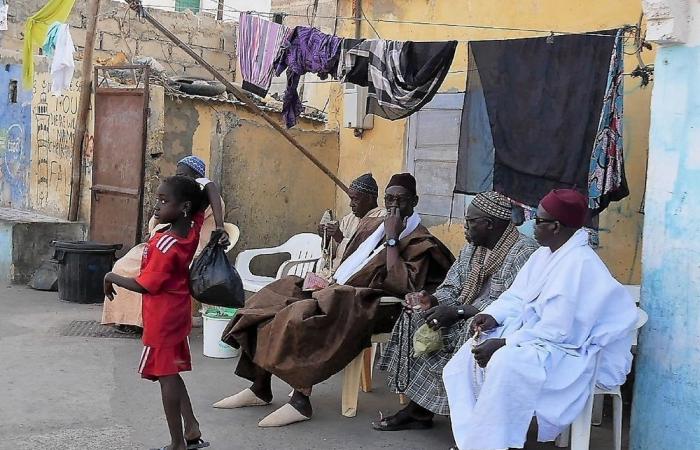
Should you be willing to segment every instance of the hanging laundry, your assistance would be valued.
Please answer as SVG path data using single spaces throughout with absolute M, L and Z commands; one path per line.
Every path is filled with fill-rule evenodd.
M 54 22 L 49 28 L 47 33 L 46 38 L 42 46 L 42 53 L 48 57 L 52 57 L 54 53 L 56 45 L 58 34 L 61 29 L 61 22 Z
M 455 192 L 468 194 L 490 189 L 495 190 L 525 205 L 536 206 L 544 195 L 552 189 L 577 187 L 587 191 L 593 147 L 596 141 L 617 30 L 589 34 L 497 41 L 476 41 L 469 44 L 469 73 L 462 118 Z
M 238 29 L 238 58 L 241 69 L 241 73 L 243 80 L 242 87 L 246 90 L 262 97 L 266 96 L 272 81 L 275 61 L 279 58 L 283 50 L 282 44 L 289 39 L 294 30 L 284 26 L 247 13 L 240 13 Z
M 623 106 L 624 54 L 623 31 L 618 30 L 612 55 L 601 117 L 590 162 L 589 179 L 589 208 L 595 213 L 602 211 L 613 201 L 618 201 L 628 196 L 629 192 L 624 169 L 623 146 Z
M 23 60 L 23 85 L 25 89 L 32 89 L 34 73 L 34 65 L 33 50 L 44 42 L 49 26 L 55 22 L 65 22 L 68 18 L 73 7 L 75 0 L 50 0 L 40 10 L 28 19 L 25 25 L 24 37 Z
M 353 56 L 349 56 L 348 52 L 361 44 L 366 39 L 353 39 L 347 38 L 342 40 L 338 67 L 336 77 L 342 82 L 352 83 L 360 86 L 367 87 L 369 83 L 369 58 L 358 58 Z
M 293 127 L 297 122 L 303 108 L 297 89 L 301 75 L 309 72 L 316 73 L 322 80 L 327 78 L 329 74 L 336 74 L 341 42 L 340 38 L 323 33 L 317 29 L 313 28 L 298 26 L 294 30 L 289 39 L 284 45 L 286 49 L 277 64 L 276 73 L 278 77 L 286 68 L 287 80 L 287 85 L 283 100 L 283 109 L 282 114 L 288 129 Z
M 493 177 L 495 152 L 489 117 L 481 78 L 478 70 L 469 70 L 467 78 L 467 84 L 461 121 L 458 160 L 455 192 L 464 193 L 477 193 L 490 191 L 494 189 Z M 468 68 L 473 69 L 477 67 L 471 46 L 468 49 Z
M 51 92 L 54 95 L 59 95 L 64 91 L 69 89 L 74 74 L 75 66 L 73 55 L 75 48 L 70 32 L 69 25 L 56 22 L 50 28 L 47 34 L 47 38 L 42 47 L 45 54 L 52 58 L 50 72 L 52 81 Z
M 346 40 L 341 51 L 341 59 L 338 69 L 338 78 L 342 81 L 368 87 L 368 112 L 390 120 L 395 120 L 407 117 L 417 111 L 434 97 L 448 72 L 454 57 L 457 41 L 435 42 L 422 42 L 379 40 L 368 40 L 362 41 Z
M 0 0 L 0 31 L 7 31 L 8 29 L 8 19 L 9 5 L 6 1 L 2 0 Z

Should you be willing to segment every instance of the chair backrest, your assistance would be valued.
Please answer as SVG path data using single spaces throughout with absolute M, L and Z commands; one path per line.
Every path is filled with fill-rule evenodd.
M 624 286 L 628 292 L 632 297 L 637 305 L 639 304 L 641 292 L 641 288 L 640 285 L 624 285 Z
M 281 246 L 281 251 L 291 254 L 291 260 L 317 259 L 321 257 L 321 249 L 322 241 L 321 237 L 316 234 L 310 233 L 301 233 L 291 237 L 288 241 Z
M 226 248 L 225 252 L 227 253 L 231 251 L 234 247 L 238 241 L 240 237 L 240 229 L 236 225 L 229 223 L 225 223 L 224 228 L 229 236 L 230 245 Z
M 316 265 L 322 254 L 322 240 L 318 235 L 310 233 L 302 233 L 291 237 L 285 244 L 277 248 L 280 252 L 289 253 L 291 258 L 278 268 L 277 279 L 289 275 L 293 275 L 304 278 L 307 273 L 315 270 Z
M 635 326 L 633 341 L 633 347 L 637 345 L 638 340 L 639 330 L 647 323 L 648 319 L 648 315 L 645 311 L 638 307 L 638 318 L 637 322 Z
M 635 329 L 638 330 L 646 324 L 648 320 L 648 315 L 645 311 L 638 307 L 638 321 L 637 321 Z
M 318 261 L 318 259 L 310 259 L 298 264 L 295 264 L 290 267 L 283 273 L 279 274 L 278 277 L 290 275 L 299 276 L 297 277 L 303 278 L 310 272 L 314 272 Z

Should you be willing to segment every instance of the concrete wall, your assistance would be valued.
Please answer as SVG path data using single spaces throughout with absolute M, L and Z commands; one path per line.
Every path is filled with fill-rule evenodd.
M 100 15 L 97 26 L 96 47 L 94 57 L 98 60 L 107 60 L 119 52 L 124 52 L 128 60 L 137 56 L 149 56 L 159 60 L 170 75 L 181 75 L 211 77 L 185 53 L 146 22 L 139 21 L 133 12 L 126 13 L 128 8 L 124 3 L 114 1 L 102 1 L 100 5 Z M 211 16 L 203 14 L 196 16 L 188 12 L 180 13 L 155 9 L 150 9 L 152 15 L 202 55 L 211 65 L 234 78 L 235 66 L 235 47 L 236 33 L 235 24 L 218 22 Z M 20 52 L 22 48 L 22 36 L 24 24 L 27 18 L 46 3 L 42 0 L 28 0 L 21 2 L 13 2 L 10 9 L 13 14 L 9 23 L 9 30 L 0 34 L 0 47 L 5 52 Z M 80 59 L 85 40 L 86 28 L 86 0 L 77 0 L 68 21 L 71 26 L 71 33 L 78 51 L 77 58 Z M 43 60 L 43 56 L 36 59 Z
M 56 217 L 66 217 L 68 208 L 70 189 L 71 155 L 77 114 L 80 77 L 75 78 L 69 90 L 57 97 L 50 94 L 50 81 L 43 62 L 39 65 L 32 89 L 26 90 L 21 85 L 21 63 L 16 57 L 4 57 L 4 70 L 0 70 L 0 101 L 3 105 L 0 111 L 0 149 L 2 161 L 0 168 L 0 206 L 29 210 Z M 92 131 L 90 122 L 89 126 L 88 149 L 84 174 L 85 183 L 82 190 L 83 197 L 90 198 Z M 17 83 L 17 103 L 10 103 L 10 87 Z M 83 201 L 80 219 L 87 218 L 89 203 Z
M 14 223 L 12 236 L 13 260 L 11 282 L 17 284 L 27 284 L 41 264 L 53 256 L 54 248 L 50 245 L 54 241 L 79 241 L 84 240 L 87 234 L 87 226 L 80 222 L 65 222 L 61 223 L 39 222 Z
M 336 0 L 320 0 L 316 1 L 300 0 L 271 0 L 271 12 L 289 14 L 283 18 L 283 24 L 289 27 L 302 26 L 309 26 L 312 20 L 315 27 L 326 33 L 333 33 L 335 22 L 333 18 L 336 14 Z M 313 14 L 313 4 L 317 4 L 316 15 Z M 338 20 L 339 26 L 342 20 Z
M 228 220 L 238 225 L 241 230 L 241 238 L 234 252 L 250 248 L 269 247 L 280 245 L 293 235 L 302 232 L 314 232 L 325 209 L 333 209 L 335 205 L 335 186 L 332 181 L 273 129 L 246 111 L 240 111 L 238 126 L 232 128 L 224 139 L 222 182 L 224 186 Z M 338 133 L 334 130 L 293 130 L 292 134 L 331 170 L 336 172 L 338 165 Z
M 0 221 L 0 282 L 10 284 L 11 282 L 13 269 L 12 268 L 12 260 L 13 256 L 12 247 L 12 233 L 13 223 L 0 220 Z
M 50 243 L 55 240 L 66 241 L 75 241 L 84 240 L 86 235 L 86 225 L 79 222 L 68 222 L 38 214 L 9 208 L 0 208 L 0 283 L 11 283 L 26 284 L 43 261 L 47 260 L 53 256 L 53 248 Z
M 36 73 L 32 89 L 24 90 L 19 81 L 18 104 L 7 104 L 10 82 L 20 80 L 22 35 L 25 20 L 46 2 L 38 0 L 12 3 L 9 30 L 0 33 L 0 61 L 4 66 L 0 73 L 0 156 L 7 163 L 0 166 L 0 205 L 27 209 L 58 218 L 67 218 L 70 193 L 71 156 L 77 117 L 79 91 L 83 80 L 78 69 L 69 90 L 58 96 L 51 95 L 47 60 L 41 56 L 36 56 Z M 132 13 L 127 14 L 126 5 L 118 2 L 103 1 L 101 5 L 95 56 L 100 61 L 105 61 L 123 51 L 128 59 L 134 56 L 151 56 L 161 61 L 169 75 L 210 76 L 188 56 L 155 30 L 151 25 L 137 20 Z M 214 66 L 233 79 L 235 70 L 235 25 L 218 22 L 211 17 L 155 10 L 152 14 L 192 46 Z M 92 120 L 90 116 L 83 165 L 80 214 L 81 220 L 89 220 L 93 141 Z M 78 0 L 69 19 L 72 35 L 78 50 L 76 58 L 81 59 L 86 29 L 85 0 Z
M 0 69 L 0 206 L 7 207 L 25 208 L 29 206 L 29 172 L 31 148 L 31 114 L 32 92 L 21 89 L 21 64 L 7 64 Z
M 650 18 L 649 39 L 662 44 L 655 61 L 655 83 L 653 95 L 650 134 L 649 166 L 644 228 L 642 306 L 649 314 L 649 322 L 642 330 L 638 352 L 630 448 L 634 450 L 699 448 L 700 370 L 700 262 L 700 246 L 696 238 L 700 233 L 700 131 L 700 3 L 683 1 L 646 1 L 645 12 Z
M 251 114 L 240 105 L 204 99 L 172 97 L 154 90 L 151 94 L 149 125 L 150 129 L 146 167 L 144 205 L 144 217 L 151 217 L 154 194 L 161 179 L 174 173 L 178 159 L 193 153 L 207 162 L 207 175 L 222 187 L 226 210 L 226 220 L 239 226 L 241 237 L 236 247 L 230 254 L 233 259 L 240 251 L 249 248 L 277 246 L 299 232 L 314 231 L 323 211 L 335 207 L 335 192 L 333 183 L 263 120 Z M 300 127 L 292 133 L 334 172 L 338 166 L 338 136 L 336 131 L 324 130 L 324 124 L 301 118 Z M 271 113 L 277 120 L 281 120 L 279 113 Z
M 42 71 L 34 79 L 34 96 L 32 102 L 32 123 L 31 146 L 32 150 L 30 179 L 31 185 L 28 205 L 30 209 L 52 216 L 66 218 L 70 200 L 70 191 L 72 164 L 72 150 L 77 122 L 80 87 L 82 83 L 82 78 L 74 78 L 69 89 L 59 96 L 49 94 L 51 82 L 50 77 Z M 89 198 L 91 182 L 91 171 L 82 173 L 84 180 L 81 199 Z M 88 218 L 88 207 L 81 208 L 81 218 Z M 92 134 L 90 131 L 88 140 L 89 148 L 92 149 Z M 90 169 L 92 159 L 88 158 Z
M 462 0 L 450 2 L 422 2 L 407 0 L 362 0 L 363 9 L 369 19 L 384 19 L 410 21 L 477 25 L 577 32 L 615 28 L 627 24 L 637 24 L 642 7 L 639 0 L 568 2 L 552 0 L 481 2 Z M 625 82 L 625 112 L 624 121 L 626 168 L 631 194 L 629 198 L 609 209 L 601 218 L 601 243 L 600 254 L 618 279 L 624 283 L 638 283 L 640 276 L 639 254 L 643 216 L 640 212 L 645 184 L 650 88 L 639 88 L 639 80 L 627 78 Z M 342 94 L 340 85 L 336 83 L 330 86 L 329 124 L 340 128 L 340 153 L 339 176 L 347 180 L 371 169 L 381 185 L 385 185 L 390 175 L 405 168 L 407 120 L 392 122 L 376 117 L 373 130 L 366 131 L 361 139 L 353 136 L 353 130 L 339 127 L 342 116 Z M 467 55 L 466 41 L 541 36 L 548 33 L 521 32 L 487 29 L 448 27 L 431 25 L 384 23 L 373 21 L 374 27 L 383 39 L 440 40 L 455 39 L 460 41 L 450 73 L 442 85 L 441 92 L 453 92 L 464 91 L 466 83 Z M 453 224 L 450 228 L 447 224 L 436 225 L 430 229 L 456 253 L 464 243 L 461 226 Z M 354 36 L 354 20 L 341 20 L 338 31 L 340 36 Z M 342 0 L 337 14 L 342 17 L 353 17 L 352 0 Z M 337 191 L 337 203 L 341 213 L 348 210 L 348 200 L 341 191 Z M 361 25 L 361 36 L 368 38 L 377 36 L 364 20 Z M 626 56 L 625 69 L 630 72 L 637 64 L 635 56 Z M 328 98 L 322 96 L 310 103 L 322 106 Z
M 239 13 L 236 11 L 247 11 L 251 10 L 260 11 L 270 11 L 270 0 L 224 0 L 224 8 L 223 21 L 237 21 Z M 146 2 L 150 7 L 174 11 L 176 4 L 176 0 L 150 0 Z M 208 15 L 216 15 L 218 8 L 218 0 L 200 0 L 201 11 Z

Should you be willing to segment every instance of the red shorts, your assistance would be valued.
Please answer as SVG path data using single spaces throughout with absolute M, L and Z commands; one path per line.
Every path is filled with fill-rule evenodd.
M 145 346 L 143 350 L 138 370 L 142 377 L 156 382 L 160 377 L 179 374 L 178 373 L 191 370 L 191 357 L 189 345 L 189 341 L 187 338 L 179 344 L 169 347 L 151 347 Z

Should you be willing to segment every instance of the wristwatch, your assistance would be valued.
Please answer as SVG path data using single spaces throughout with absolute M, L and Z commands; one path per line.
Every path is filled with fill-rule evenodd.
M 389 247 L 396 247 L 398 244 L 398 240 L 393 238 L 391 238 L 387 240 L 386 245 Z

